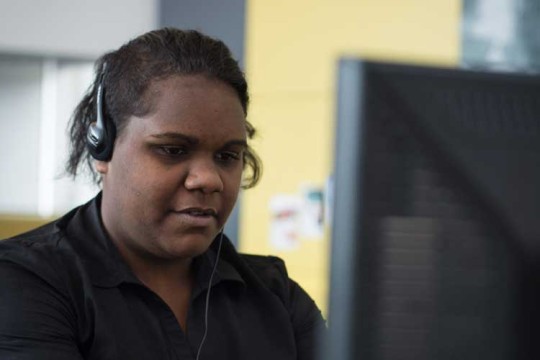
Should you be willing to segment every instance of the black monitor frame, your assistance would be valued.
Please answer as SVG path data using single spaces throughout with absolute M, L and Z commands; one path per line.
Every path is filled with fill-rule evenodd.
M 429 333 L 425 345 L 438 344 L 423 352 L 426 358 L 448 359 L 469 349 L 472 358 L 484 352 L 491 359 L 509 359 L 526 358 L 539 353 L 532 341 L 515 339 L 515 330 L 522 337 L 538 329 L 532 322 L 523 325 L 524 317 L 539 320 L 539 315 L 532 305 L 538 297 L 535 276 L 540 245 L 540 225 L 534 226 L 534 213 L 540 214 L 540 116 L 540 109 L 531 98 L 540 98 L 540 78 L 532 76 L 370 62 L 357 59 L 342 59 L 339 65 L 336 144 L 335 148 L 334 192 L 329 319 L 330 333 L 323 357 L 327 359 L 347 359 L 379 360 L 388 358 L 370 348 L 385 340 L 372 334 L 373 330 L 367 322 L 373 320 L 373 295 L 362 281 L 384 281 L 365 274 L 373 270 L 369 254 L 374 245 L 362 238 L 366 233 L 366 222 L 373 217 L 366 210 L 366 199 L 374 200 L 371 194 L 373 182 L 365 172 L 366 163 L 372 155 L 368 144 L 372 135 L 369 122 L 373 120 L 373 106 L 392 106 L 401 101 L 400 96 L 408 97 L 407 90 L 415 92 L 415 78 L 419 88 L 428 84 L 436 93 L 446 86 L 475 87 L 478 93 L 500 91 L 508 85 L 518 97 L 510 101 L 508 107 L 519 107 L 521 101 L 527 113 L 520 114 L 520 109 L 508 109 L 509 117 L 516 116 L 523 118 L 525 132 L 519 136 L 519 143 L 512 143 L 514 138 L 487 134 L 476 148 L 464 146 L 462 150 L 451 141 L 445 139 L 447 128 L 437 129 L 438 124 L 408 122 L 407 128 L 426 145 L 431 157 L 444 164 L 446 172 L 456 173 L 454 181 L 460 188 L 470 190 L 473 206 L 481 209 L 497 231 L 497 254 L 509 254 L 500 268 L 488 276 L 501 278 L 505 287 L 497 289 L 497 295 L 509 293 L 509 299 L 502 300 L 491 310 L 505 312 L 500 318 L 501 328 L 495 335 L 471 339 L 473 343 L 460 345 L 458 333 L 453 343 L 448 331 L 444 339 Z M 492 158 L 493 148 L 486 149 L 491 155 L 482 158 L 483 146 L 503 143 L 500 152 L 501 160 L 509 162 L 502 167 L 483 161 Z M 408 119 L 423 115 L 415 112 L 414 107 L 430 107 L 433 115 L 438 109 L 432 104 L 422 104 L 422 97 L 413 95 L 407 100 L 414 105 L 406 110 Z M 392 87 L 381 101 L 373 102 L 374 91 L 380 91 L 381 81 Z M 517 200 L 513 198 L 508 190 L 515 179 L 522 179 L 515 190 Z M 480 108 L 474 110 L 479 117 L 489 119 L 491 115 Z M 505 171 L 520 172 L 520 176 L 504 178 Z M 482 344 L 478 342 L 487 339 L 505 344 Z M 441 116 L 457 117 L 446 109 Z M 500 206 L 507 198 L 514 206 Z M 490 180 L 498 175 L 503 179 L 492 184 Z M 516 146 L 520 156 L 513 154 L 512 146 Z M 409 358 L 404 350 L 402 359 Z M 391 110 L 389 116 L 397 116 Z M 520 305 L 521 309 L 509 309 Z M 415 360 L 421 360 L 416 353 Z

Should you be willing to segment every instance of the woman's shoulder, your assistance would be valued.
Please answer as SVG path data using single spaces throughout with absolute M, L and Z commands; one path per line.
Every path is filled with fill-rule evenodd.
M 8 352 L 7 357 L 20 355 L 26 358 L 37 358 L 74 359 L 79 358 L 77 346 L 72 340 L 76 337 L 76 330 L 79 319 L 84 319 L 85 313 L 80 311 L 73 299 L 74 290 L 77 286 L 82 287 L 75 254 L 70 250 L 62 232 L 52 223 L 37 229 L 0 242 L 0 288 L 2 292 L 0 299 L 0 333 L 5 336 L 0 336 L 0 359 Z
M 44 256 L 44 260 L 50 256 L 54 257 L 56 250 L 61 245 L 62 234 L 56 226 L 56 222 L 51 222 L 40 227 L 4 240 L 0 241 L 0 261 L 22 263 L 39 261 L 37 257 Z
M 68 242 L 66 241 L 64 233 L 60 230 L 55 222 L 51 222 L 38 228 L 5 240 L 0 240 L 0 273 L 10 270 L 9 271 L 12 275 L 16 272 L 25 277 L 31 276 L 44 281 L 55 288 L 60 289 L 64 287 L 65 281 L 65 276 L 69 274 L 74 275 L 73 270 L 77 268 L 76 261 L 76 256 Z
M 240 256 L 245 262 L 261 280 L 269 290 L 279 297 L 281 301 L 291 315 L 291 318 L 296 330 L 300 332 L 304 331 L 309 332 L 316 328 L 317 331 L 325 329 L 325 322 L 320 311 L 314 301 L 304 289 L 297 283 L 293 280 L 289 278 L 285 263 L 281 258 L 274 256 L 267 256 L 240 254 Z

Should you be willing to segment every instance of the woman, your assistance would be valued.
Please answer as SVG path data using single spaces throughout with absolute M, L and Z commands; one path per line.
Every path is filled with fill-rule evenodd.
M 287 276 L 283 262 L 277 258 L 242 255 L 237 253 L 221 230 L 236 201 L 240 187 L 254 186 L 260 176 L 260 163 L 246 141 L 256 132 L 246 120 L 248 101 L 247 85 L 242 72 L 223 43 L 196 32 L 167 28 L 142 35 L 98 60 L 96 80 L 75 111 L 70 128 L 72 148 L 67 170 L 74 175 L 87 164 L 103 188 L 96 198 L 54 222 L 31 232 L 0 243 L 0 359 L 313 359 L 317 333 L 326 327 L 319 311 L 307 294 Z

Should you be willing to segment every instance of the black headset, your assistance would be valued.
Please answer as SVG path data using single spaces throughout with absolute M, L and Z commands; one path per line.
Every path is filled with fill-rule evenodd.
M 92 157 L 97 160 L 105 161 L 109 161 L 112 156 L 113 149 L 116 133 L 116 128 L 113 122 L 109 121 L 105 118 L 103 109 L 104 95 L 103 83 L 106 66 L 104 63 L 95 97 L 96 109 L 96 121 L 89 124 L 87 131 L 87 148 Z

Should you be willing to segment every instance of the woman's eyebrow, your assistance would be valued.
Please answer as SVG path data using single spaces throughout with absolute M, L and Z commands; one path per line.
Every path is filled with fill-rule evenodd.
M 225 143 L 224 147 L 235 146 L 240 146 L 247 149 L 248 145 L 246 140 L 232 140 Z
M 153 134 L 149 136 L 152 138 L 160 139 L 173 140 L 179 140 L 184 141 L 190 143 L 188 144 L 196 145 L 199 141 L 198 139 L 192 136 L 186 135 L 181 133 L 173 132 L 166 132 L 164 133 Z
M 163 140 L 161 139 L 169 140 L 184 141 L 192 145 L 197 145 L 200 141 L 195 137 L 175 132 L 166 132 L 164 133 L 153 134 L 149 136 L 152 138 Z M 224 147 L 235 146 L 240 146 L 244 148 L 248 147 L 247 141 L 243 139 L 236 139 L 228 141 L 224 144 Z

